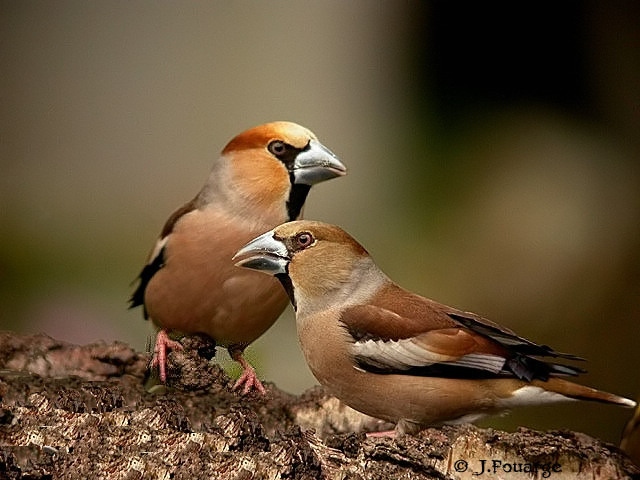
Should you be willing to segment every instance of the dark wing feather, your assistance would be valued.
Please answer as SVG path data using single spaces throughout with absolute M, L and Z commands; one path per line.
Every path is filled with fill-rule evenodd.
M 470 314 L 448 313 L 451 318 L 473 331 L 498 343 L 512 354 L 506 363 L 506 367 L 513 375 L 522 380 L 531 381 L 536 378 L 545 381 L 551 376 L 575 376 L 587 372 L 583 369 L 576 367 L 544 361 L 533 357 L 548 357 L 579 361 L 584 361 L 583 358 L 570 354 L 555 351 L 550 346 L 537 344 L 517 335 L 511 331 L 480 317 Z
M 558 352 L 546 345 L 541 345 L 537 344 L 517 335 L 513 332 L 485 319 L 473 315 L 464 315 L 456 313 L 448 313 L 448 316 L 473 331 L 492 339 L 506 348 L 524 355 L 545 356 L 573 360 L 584 361 L 584 359 L 575 355 Z
M 164 266 L 165 258 L 164 251 L 165 253 L 165 247 L 163 247 L 152 261 L 148 264 L 144 266 L 138 278 L 139 279 L 139 283 L 136 289 L 131 296 L 129 300 L 129 309 L 142 305 L 143 309 L 144 318 L 148 320 L 148 313 L 145 305 L 144 304 L 144 295 L 148 284 L 153 276 Z
M 359 305 L 347 308 L 342 312 L 341 321 L 353 344 L 354 360 L 358 367 L 371 372 L 458 378 L 485 378 L 514 377 L 528 381 L 535 379 L 547 380 L 551 376 L 584 374 L 583 369 L 543 361 L 534 357 L 550 357 L 579 360 L 576 356 L 557 352 L 548 346 L 538 345 L 517 335 L 513 332 L 480 317 L 453 309 L 410 293 L 392 285 L 382 289 L 375 304 Z

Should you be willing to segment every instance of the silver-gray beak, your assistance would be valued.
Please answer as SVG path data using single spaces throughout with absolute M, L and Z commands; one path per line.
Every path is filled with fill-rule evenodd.
M 275 275 L 281 273 L 286 273 L 287 266 L 290 260 L 288 251 L 284 243 L 274 238 L 273 230 L 261 235 L 248 243 L 233 256 L 232 260 L 241 259 L 235 263 L 236 266 L 261 271 L 268 274 Z
M 293 166 L 294 182 L 297 184 L 313 185 L 317 183 L 337 177 L 342 176 L 346 174 L 346 168 L 334 154 L 327 148 L 317 141 L 311 140 L 307 149 L 299 153 L 296 158 Z

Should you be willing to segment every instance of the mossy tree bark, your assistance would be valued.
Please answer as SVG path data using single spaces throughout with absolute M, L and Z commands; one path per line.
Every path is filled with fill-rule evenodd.
M 231 391 L 229 378 L 216 366 L 198 354 L 211 349 L 198 337 L 184 339 L 185 352 L 171 352 L 169 386 L 151 394 L 143 387 L 148 357 L 121 343 L 75 346 L 43 336 L 22 336 L 0 333 L 0 478 L 54 478 L 181 479 L 204 478 L 239 479 L 268 478 L 389 479 L 510 478 L 587 478 L 591 479 L 640 478 L 640 470 L 617 448 L 579 433 L 555 431 L 543 433 L 525 429 L 509 433 L 467 426 L 426 429 L 414 437 L 367 439 L 362 432 L 386 427 L 379 422 L 345 407 L 319 387 L 298 396 L 289 395 L 269 384 L 267 397 L 251 394 L 243 397 Z

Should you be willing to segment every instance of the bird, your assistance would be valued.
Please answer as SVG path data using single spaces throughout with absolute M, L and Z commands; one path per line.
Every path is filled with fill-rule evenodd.
M 313 185 L 346 174 L 346 166 L 309 130 L 293 122 L 279 121 L 254 127 L 235 136 L 224 148 L 216 160 L 204 185 L 194 198 L 173 212 L 166 222 L 137 279 L 137 287 L 129 299 L 130 308 L 142 306 L 145 319 L 150 319 L 158 329 L 151 366 L 158 369 L 160 380 L 164 383 L 167 378 L 166 356 L 168 350 L 184 348 L 173 338 L 191 334 L 204 334 L 229 351 L 231 357 L 242 366 L 243 371 L 233 389 L 243 387 L 243 394 L 254 388 L 264 394 L 266 390 L 243 355 L 245 348 L 264 333 L 276 320 L 289 303 L 277 281 L 255 272 L 235 268 L 231 258 L 234 252 L 250 239 L 265 230 L 287 221 L 301 218 L 306 198 Z
M 633 407 L 634 401 L 572 382 L 563 378 L 584 373 L 582 369 L 556 361 L 580 359 L 528 340 L 508 329 L 475 314 L 447 306 L 404 289 L 392 281 L 376 264 L 365 248 L 341 228 L 325 223 L 301 220 L 285 223 L 259 236 L 240 249 L 233 258 L 237 266 L 270 274 L 281 282 L 295 309 L 298 339 L 306 361 L 315 378 L 342 402 L 360 412 L 395 424 L 394 430 L 382 433 L 393 435 L 414 433 L 429 426 L 475 422 L 483 417 L 521 406 L 580 400 L 590 400 Z

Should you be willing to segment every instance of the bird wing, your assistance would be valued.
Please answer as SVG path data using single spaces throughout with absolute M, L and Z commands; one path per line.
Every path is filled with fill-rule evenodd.
M 490 378 L 500 376 L 515 377 L 529 381 L 536 379 L 547 380 L 549 376 L 564 375 L 576 375 L 585 371 L 575 367 L 546 362 L 534 357 L 558 357 L 576 360 L 578 357 L 557 352 L 547 346 L 535 344 L 494 323 L 470 313 L 462 312 L 403 290 L 397 286 L 382 292 L 374 303 L 348 307 L 342 313 L 340 319 L 352 342 L 351 350 L 357 367 L 372 372 L 463 378 Z
M 523 354 L 538 356 L 544 356 L 574 360 L 585 360 L 577 356 L 570 354 L 558 352 L 546 345 L 540 345 L 519 336 L 512 331 L 470 312 L 459 312 L 453 311 L 446 313 L 450 318 L 477 333 L 485 336 L 504 346 Z
M 196 199 L 195 198 L 173 212 L 165 224 L 145 266 L 142 269 L 136 280 L 138 280 L 138 285 L 129 300 L 129 309 L 142 305 L 145 319 L 148 319 L 148 313 L 144 304 L 144 297 L 147 286 L 153 277 L 165 264 L 165 249 L 175 225 L 183 216 L 197 208 Z

